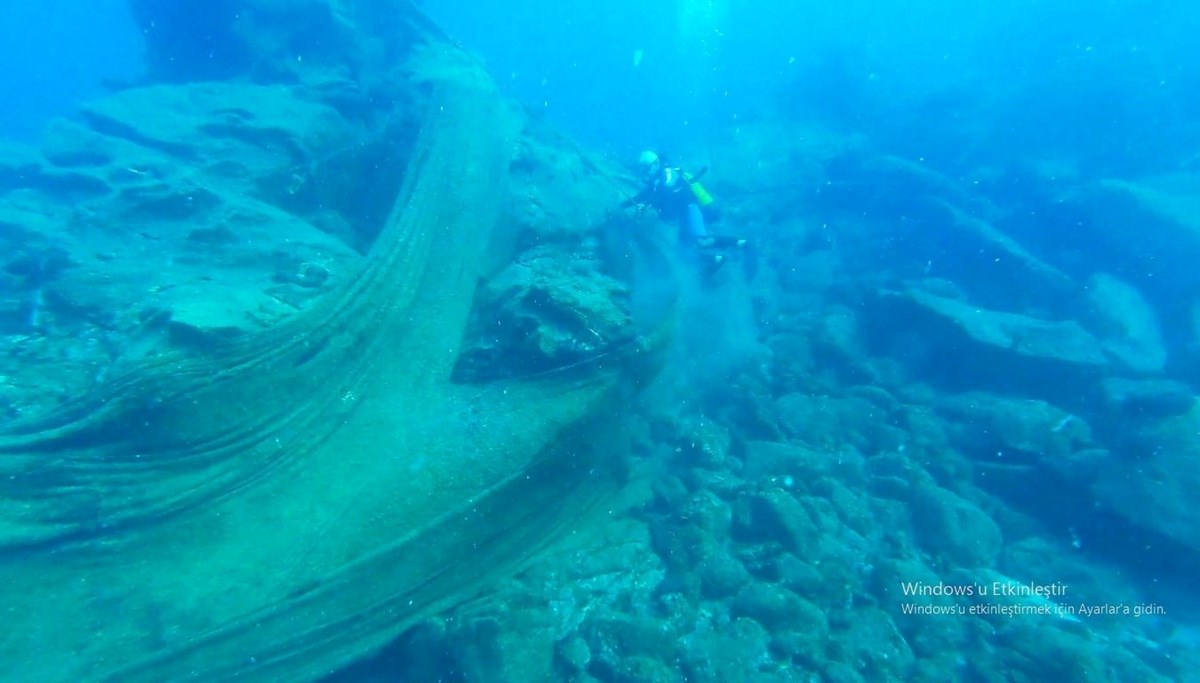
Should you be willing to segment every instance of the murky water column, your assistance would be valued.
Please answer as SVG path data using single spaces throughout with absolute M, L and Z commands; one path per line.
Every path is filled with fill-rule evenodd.
M 729 7 L 726 0 L 680 0 L 678 12 L 678 45 L 685 67 L 684 72 L 692 108 L 697 108 L 709 95 L 714 74 L 724 49 L 725 28 L 729 15 Z

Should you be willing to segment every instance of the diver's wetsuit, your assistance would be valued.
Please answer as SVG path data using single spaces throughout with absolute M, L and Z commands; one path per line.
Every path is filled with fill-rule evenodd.
M 678 168 L 663 166 L 654 173 L 640 192 L 626 204 L 648 204 L 654 207 L 664 219 L 676 221 L 680 227 L 680 242 L 686 246 L 693 246 L 708 238 L 705 210 L 700 205 L 682 171 Z
M 716 218 L 715 212 L 711 206 L 702 206 L 691 186 L 695 178 L 688 178 L 680 168 L 662 165 L 648 177 L 643 189 L 635 196 L 623 202 L 624 206 L 647 204 L 653 206 L 662 218 L 676 221 L 679 227 L 679 244 L 704 265 L 706 273 L 711 274 L 721 267 L 725 260 L 724 254 L 711 252 L 741 246 L 746 242 L 735 237 L 708 235 L 707 222 Z M 704 174 L 704 169 L 697 176 Z

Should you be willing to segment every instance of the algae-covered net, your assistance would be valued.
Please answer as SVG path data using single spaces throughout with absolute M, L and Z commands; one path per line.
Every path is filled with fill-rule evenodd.
M 667 320 L 587 362 L 533 376 L 470 384 L 451 382 L 492 227 L 497 223 L 520 120 L 472 62 L 433 40 L 409 72 L 425 96 L 417 141 L 392 210 L 361 272 L 306 312 L 205 358 L 168 354 L 141 363 L 86 397 L 0 436 L 0 588 L 7 627 L 0 636 L 0 677 L 7 681 L 312 680 L 381 646 L 420 618 L 472 596 L 491 578 L 527 560 L 614 488 L 607 449 L 630 381 L 651 369 Z

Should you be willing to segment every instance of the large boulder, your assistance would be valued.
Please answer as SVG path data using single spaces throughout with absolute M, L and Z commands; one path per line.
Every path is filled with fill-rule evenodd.
M 996 226 L 1004 212 L 972 187 L 919 161 L 892 156 L 867 149 L 854 149 L 830 161 L 817 205 L 827 216 L 837 233 L 835 238 L 850 269 L 864 280 L 888 283 L 932 277 L 955 281 L 968 288 L 972 299 L 988 307 L 1002 309 L 1055 306 L 1048 314 L 1061 314 L 1061 302 L 1078 289 L 1073 279 L 1050 261 L 1033 253 L 1007 232 Z
M 1169 417 L 1189 412 L 1196 400 L 1195 393 L 1189 386 L 1181 382 L 1164 378 L 1146 379 L 1133 379 L 1114 377 L 1104 380 L 1103 387 L 1106 406 L 1113 414 L 1131 418 Z
M 1090 309 L 1087 317 L 1091 319 L 1100 337 L 1103 349 L 1118 365 L 1128 371 L 1141 374 L 1155 374 L 1163 371 L 1167 361 L 1167 354 L 1161 335 L 1156 312 L 1136 288 L 1110 275 L 1098 274 L 1088 280 L 1086 288 Z
M 48 129 L 43 157 L 0 179 L 8 198 L 0 204 L 0 221 L 9 227 L 5 234 L 33 236 L 11 251 L 4 270 L 19 277 L 27 299 L 39 298 L 48 322 L 82 318 L 127 334 L 149 317 L 172 320 L 176 341 L 202 341 L 207 334 L 227 335 L 262 329 L 297 310 L 360 267 L 361 257 L 337 231 L 339 225 L 368 219 L 357 213 L 329 223 L 319 211 L 304 211 L 296 195 L 305 195 L 337 153 L 372 142 L 328 107 L 304 99 L 295 88 L 277 85 L 209 83 L 132 88 L 84 107 L 85 126 L 60 120 Z
M 979 392 L 972 392 L 961 395 L 944 397 L 938 401 L 938 409 L 947 420 L 954 444 L 963 452 L 992 463 L 1014 465 L 1019 464 L 1063 468 L 1076 452 L 1096 448 L 1089 425 L 1081 418 L 1045 401 L 1007 397 Z
M 936 293 L 915 286 L 902 291 L 883 291 L 870 304 L 870 313 L 865 319 L 871 323 L 873 343 L 879 348 L 897 354 L 891 344 L 899 329 L 925 346 L 921 353 L 909 353 L 898 360 L 909 363 L 911 372 L 956 390 L 986 389 L 998 393 L 1035 397 L 1071 405 L 1090 398 L 1111 364 L 1100 341 L 1074 320 L 1047 320 L 1017 313 L 983 308 L 961 299 Z
M 473 319 L 467 334 L 468 344 L 456 370 L 456 377 L 477 379 L 540 372 L 581 362 L 629 341 L 631 330 L 628 286 L 602 273 L 599 261 L 574 258 L 557 250 L 543 247 L 531 251 L 489 280 L 480 291 Z
M 1200 258 L 1200 213 L 1197 209 L 1197 198 L 1200 194 L 1200 174 L 1182 172 L 1174 174 L 1130 179 L 1110 179 L 1069 185 L 1051 198 L 1045 208 L 1046 221 L 1062 225 L 1042 225 L 1046 252 L 1078 249 L 1081 244 L 1087 244 L 1088 266 L 1097 270 L 1118 275 L 1141 294 L 1160 324 L 1165 347 L 1172 355 L 1181 354 L 1188 356 L 1192 378 L 1200 378 L 1196 338 L 1190 334 L 1190 306 L 1197 301 L 1196 292 L 1200 290 L 1200 275 L 1194 266 Z
M 1185 413 L 1169 417 L 1126 421 L 1121 432 L 1122 457 L 1113 459 L 1103 468 L 1098 470 L 1090 484 L 1095 496 L 1105 506 L 1133 524 L 1179 544 L 1196 558 L 1200 558 L 1200 520 L 1195 513 L 1195 492 L 1200 489 L 1200 442 L 1196 437 L 1196 426 L 1200 420 L 1200 403 L 1194 402 Z

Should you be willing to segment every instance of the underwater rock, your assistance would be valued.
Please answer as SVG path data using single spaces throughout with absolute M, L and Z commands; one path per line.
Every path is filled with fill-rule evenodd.
M 1107 378 L 1103 383 L 1104 395 L 1109 406 L 1116 411 L 1132 418 L 1161 418 L 1180 415 L 1189 411 L 1196 402 L 1196 396 L 1191 388 L 1183 383 L 1165 379 L 1153 379 L 1143 380 L 1116 378 Z
M 727 622 L 715 625 L 710 629 L 699 629 L 683 638 L 684 651 L 680 662 L 683 678 L 679 679 L 686 682 L 718 683 L 729 681 L 762 681 L 769 683 L 786 680 L 786 674 L 776 677 L 782 666 L 773 662 L 770 632 L 757 622 L 747 618 L 735 618 Z
M 698 575 L 701 597 L 708 600 L 721 600 L 737 594 L 742 589 L 752 583 L 753 578 L 740 561 L 728 552 L 719 551 L 710 554 L 699 562 L 695 570 Z
M 561 664 L 567 674 L 577 676 L 586 672 L 590 664 L 592 656 L 591 650 L 586 641 L 577 635 L 560 642 L 556 649 L 556 658 Z
M 513 189 L 502 219 L 512 225 L 500 225 L 500 231 L 511 231 L 519 247 L 529 248 L 547 244 L 578 245 L 580 236 L 588 234 L 607 221 L 607 205 L 614 204 L 629 191 L 626 182 L 602 171 L 588 156 L 579 152 L 576 145 L 546 123 L 530 121 L 518 146 L 511 167 Z M 596 208 L 580 211 L 581 206 Z
M 16 239 L 4 239 L 10 247 L 3 259 L 2 272 L 22 282 L 26 288 L 33 289 L 39 288 L 61 277 L 68 269 L 79 265 L 66 250 L 56 245 L 48 244 L 45 240 L 18 228 L 12 236 Z
M 923 163 L 866 150 L 855 150 L 828 163 L 829 181 L 820 188 L 823 208 L 834 213 L 830 220 L 841 220 L 855 226 L 855 230 L 838 238 L 848 269 L 870 281 L 885 277 L 891 282 L 938 276 L 971 287 L 970 296 L 988 307 L 1005 308 L 1051 302 L 1078 289 L 1071 277 L 1033 253 L 992 223 L 1002 212 L 973 188 Z
M 790 553 L 776 553 L 762 563 L 755 575 L 762 580 L 777 583 L 799 595 L 810 596 L 818 595 L 824 592 L 826 586 L 824 577 L 816 566 L 804 561 Z
M 606 645 L 598 635 L 611 632 L 599 625 L 618 621 L 646 625 L 652 602 L 651 591 L 662 570 L 652 552 L 644 524 L 625 519 L 608 521 L 598 528 L 586 524 L 556 549 L 552 561 L 535 563 L 513 578 L 503 581 L 484 599 L 456 607 L 409 630 L 386 649 L 331 678 L 327 683 L 368 681 L 437 680 L 451 670 L 476 683 L 557 680 L 565 676 L 573 680 L 590 680 L 583 675 Z M 604 655 L 611 663 L 620 660 L 620 644 L 612 644 L 613 652 Z M 636 641 L 632 652 L 645 652 Z
M 601 681 L 634 681 L 650 683 L 688 683 L 688 680 L 675 663 L 668 663 L 654 655 L 636 655 L 618 660 L 612 659 L 601 659 L 593 662 L 593 668 L 596 672 L 596 677 Z
M 1013 577 L 1044 584 L 1061 583 L 1069 586 L 1068 595 L 1052 599 L 1059 604 L 1100 603 L 1135 605 L 1146 601 L 1146 596 L 1136 573 L 1118 563 L 1102 562 L 1080 562 L 1078 556 L 1080 550 L 1088 547 L 1088 541 L 1075 538 L 1070 546 L 1062 543 L 1062 539 L 1036 535 L 1007 545 L 997 568 L 1007 574 L 988 578 L 994 572 L 984 571 L 973 577 L 962 577 L 965 582 L 993 581 L 998 578 L 1011 582 Z M 1118 627 L 1132 635 L 1151 626 L 1144 621 L 1132 624 L 1122 623 Z M 1072 616 L 1061 617 L 1064 626 L 1074 628 Z M 1121 533 L 1106 525 L 1101 533 Z M 1144 546 L 1145 538 L 1139 538 L 1131 543 Z M 1091 552 L 1103 552 L 1093 547 Z
M 783 439 L 775 412 L 771 377 L 766 376 L 772 367 L 766 363 L 748 362 L 732 372 L 725 387 L 719 390 L 713 387 L 712 396 L 705 406 L 705 412 L 727 425 L 735 425 L 738 438 L 731 445 L 738 445 L 742 439 Z
M 750 482 L 762 484 L 769 483 L 786 488 L 798 487 L 805 491 L 811 482 L 832 473 L 839 478 L 851 479 L 854 469 L 850 466 L 841 466 L 847 461 L 833 457 L 828 453 L 810 449 L 800 445 L 768 441 L 748 441 L 745 446 L 743 476 Z M 837 467 L 833 467 L 830 463 L 836 463 Z
M 361 256 L 299 215 L 279 208 L 293 200 L 283 188 L 296 177 L 320 173 L 324 160 L 341 149 L 363 143 L 334 111 L 305 99 L 296 88 L 276 85 L 208 83 L 131 88 L 84 106 L 85 125 L 60 120 L 51 126 L 43 146 L 44 160 L 27 156 L 23 170 L 15 177 L 28 191 L 0 200 L 0 220 L 32 237 L 22 241 L 62 252 L 76 267 L 55 277 L 38 277 L 45 310 L 59 320 L 83 318 L 99 326 L 134 335 L 139 311 L 152 307 L 172 312 L 178 334 L 170 338 L 195 348 L 234 334 L 260 329 L 307 305 L 318 289 L 310 278 L 295 277 L 283 287 L 268 284 L 281 255 L 325 273 L 321 286 L 359 268 Z
M 218 287 L 194 287 L 213 292 L 211 298 L 191 297 L 175 304 L 167 304 L 168 339 L 173 346 L 203 351 L 219 346 L 220 342 L 231 340 L 250 332 L 267 328 L 276 323 L 293 311 L 280 305 L 270 313 L 262 310 L 270 305 L 271 299 L 264 299 L 252 290 L 227 289 L 223 292 Z M 185 291 L 194 288 L 186 286 L 181 289 Z
M 876 607 L 864 607 L 855 610 L 853 618 L 845 629 L 839 629 L 831 638 L 831 658 L 850 664 L 867 680 L 910 680 L 911 671 L 916 659 L 909 645 L 890 615 Z
M 1058 204 L 1073 210 L 1086 219 L 1073 226 L 1072 240 L 1086 240 L 1094 253 L 1092 257 L 1110 272 L 1118 272 L 1134 280 L 1134 285 L 1146 292 L 1154 292 L 1152 298 L 1160 314 L 1165 310 L 1162 295 L 1173 292 L 1194 292 L 1199 283 L 1193 266 L 1200 257 L 1200 220 L 1196 208 L 1197 193 L 1200 188 L 1200 175 L 1180 173 L 1129 180 L 1109 179 L 1073 186 L 1056 198 Z M 1088 232 L 1078 234 L 1080 226 Z
M 106 180 L 90 173 L 50 170 L 32 165 L 21 170 L 18 176 L 9 179 L 10 188 L 31 189 L 49 192 L 68 200 L 77 201 L 101 197 L 111 192 L 112 188 Z
M 790 630 L 794 619 L 801 619 L 804 626 L 811 627 L 813 619 L 804 619 L 810 612 L 811 606 L 789 590 L 780 586 L 762 583 L 753 583 L 740 592 L 731 605 L 733 616 L 744 616 L 755 620 L 770 632 L 780 632 Z M 816 621 L 824 622 L 823 615 Z M 811 610 L 820 615 L 819 610 Z
M 104 149 L 106 162 L 95 156 L 85 160 L 112 183 L 112 195 L 88 202 L 65 221 L 84 236 L 66 243 L 88 267 L 51 289 L 57 303 L 72 310 L 115 313 L 148 289 L 154 305 L 172 312 L 178 341 L 203 347 L 207 334 L 215 339 L 258 329 L 308 305 L 316 290 L 358 268 L 362 258 L 343 242 L 282 207 L 295 203 L 281 186 L 319 172 L 323 162 L 339 150 L 364 142 L 349 134 L 350 128 L 334 111 L 304 99 L 295 88 L 267 85 L 207 83 L 187 85 L 142 87 L 123 91 L 85 107 L 86 129 L 61 122 L 48 143 L 50 160 L 81 162 L 88 149 Z M 146 117 L 147 110 L 171 115 Z M 283 279 L 285 287 L 266 284 Z M 320 272 L 319 282 L 308 276 Z
M 526 620 L 486 616 L 469 619 L 450 633 L 446 643 L 453 655 L 454 668 L 462 673 L 466 679 L 476 681 L 545 680 L 551 676 L 553 664 L 553 650 L 551 646 L 554 631 L 552 625 L 532 619 Z M 437 671 L 428 671 L 427 675 L 437 676 Z M 524 616 L 539 616 L 528 611 Z
M 914 160 L 883 153 L 862 145 L 847 150 L 828 162 L 829 186 L 821 189 L 821 195 L 830 203 L 852 203 L 861 210 L 878 211 L 894 216 L 902 213 L 902 207 L 913 208 L 913 198 L 937 197 L 961 205 L 968 205 L 975 198 L 956 180 L 938 172 L 934 167 Z M 860 192 L 864 188 L 870 188 L 870 193 Z
M 331 108 L 306 98 L 301 88 L 282 85 L 217 82 L 176 85 L 153 85 L 125 90 L 85 105 L 82 114 L 90 129 L 104 136 L 185 161 L 204 170 L 206 176 L 237 183 L 251 180 L 261 185 L 268 176 L 284 178 L 277 184 L 287 188 L 294 173 L 306 173 L 334 150 L 343 149 L 357 142 L 354 127 Z M 146 111 L 156 112 L 154 116 L 145 116 Z
M 875 424 L 883 419 L 887 411 L 862 398 L 852 397 L 813 396 L 794 393 L 779 397 L 776 402 L 776 409 L 782 430 L 788 436 L 819 449 L 832 450 L 846 445 L 865 450 L 874 450 L 875 445 L 859 426 Z
M 199 335 L 256 331 L 311 303 L 312 297 L 323 289 L 294 281 L 310 268 L 325 271 L 322 286 L 344 278 L 358 266 L 362 258 L 341 243 L 293 215 L 233 194 L 216 196 L 214 207 L 198 215 L 186 213 L 175 219 L 158 219 L 141 223 L 144 229 L 155 231 L 146 235 L 127 235 L 123 240 L 101 233 L 95 243 L 112 245 L 102 262 L 87 241 L 73 245 L 83 265 L 45 287 L 51 306 L 98 320 L 131 316 L 130 301 L 140 310 L 152 307 L 166 311 L 175 323 L 192 329 Z M 96 206 L 87 221 L 91 226 L 117 220 L 107 212 L 123 213 L 128 205 L 125 200 L 104 206 Z M 271 286 L 272 270 L 296 275 L 288 285 L 297 292 L 292 295 Z
M 12 190 L 25 186 L 27 176 L 32 173 L 36 173 L 38 165 L 43 161 L 36 148 L 30 145 L 17 143 L 6 140 L 0 140 L 0 197 Z
M 818 367 L 837 371 L 847 384 L 860 383 L 874 383 L 878 376 L 876 367 L 872 364 L 869 341 L 864 335 L 861 314 L 847 307 L 837 305 L 826 308 L 817 328 L 806 343 L 811 344 L 812 362 L 801 365 L 796 370 L 797 374 L 811 375 Z M 782 357 L 789 359 L 781 362 L 785 369 L 794 362 L 790 353 Z
M 781 659 L 796 661 L 796 660 L 817 662 L 825 659 L 830 637 L 830 625 L 826 614 L 817 606 L 797 595 L 795 600 L 788 600 L 791 612 L 786 622 L 781 628 L 772 629 L 772 646 L 783 655 Z
M 990 566 L 1002 549 L 1003 537 L 998 523 L 975 504 L 957 493 L 939 485 L 923 467 L 898 453 L 889 453 L 870 458 L 867 463 L 869 489 L 876 497 L 898 501 L 904 505 L 907 512 L 905 523 L 911 525 L 912 536 L 927 553 L 951 564 L 965 567 Z M 887 521 L 877 523 L 880 529 L 887 529 Z
M 717 421 L 689 416 L 674 420 L 660 422 L 661 427 L 655 431 L 659 441 L 673 448 L 673 463 L 683 468 L 698 467 L 709 469 L 721 469 L 729 458 L 733 447 L 733 437 L 730 430 Z
M 691 554 L 711 554 L 715 549 L 711 544 L 686 553 L 682 552 L 689 541 L 705 542 L 694 529 L 686 529 L 678 535 L 679 541 L 674 543 L 672 530 L 667 523 L 651 523 L 651 532 L 654 539 L 654 547 L 667 566 L 667 570 L 655 588 L 656 597 L 663 602 L 690 604 L 698 602 L 701 596 L 700 577 L 694 572 L 695 564 Z
M 933 555 L 962 567 L 980 567 L 992 565 L 1002 549 L 1003 537 L 1000 527 L 990 516 L 973 503 L 950 491 L 930 483 L 915 491 L 910 501 L 914 532 L 923 548 Z
M 950 390 L 986 389 L 1000 393 L 1035 397 L 1070 405 L 1076 404 L 1098 391 L 1098 383 L 1110 364 L 1099 341 L 1076 322 L 1069 320 L 1046 320 L 1015 313 L 987 309 L 913 288 L 902 292 L 882 292 L 870 303 L 872 336 L 883 343 L 894 329 L 904 329 L 924 340 L 929 347 L 927 352 L 913 358 L 897 358 L 901 362 L 914 362 L 911 371 Z
M 25 333 L 33 331 L 36 327 L 37 300 L 33 296 L 21 298 L 7 297 L 0 302 L 0 334 L 13 335 Z
M 769 489 L 746 497 L 738 502 L 734 512 L 734 539 L 750 541 L 772 541 L 780 544 L 786 549 L 800 557 L 814 556 L 820 534 L 820 526 L 803 504 L 787 491 L 776 489 Z
M 1196 197 L 1200 195 L 1200 174 L 1183 172 L 1135 179 L 1108 179 L 1077 184 L 1059 192 L 1045 208 L 1048 216 L 1061 215 L 1052 233 L 1063 236 L 1048 248 L 1072 248 L 1086 243 L 1089 263 L 1093 269 L 1117 274 L 1140 293 L 1161 326 L 1162 341 L 1171 357 L 1188 354 L 1190 363 L 1196 363 L 1196 339 L 1180 332 L 1191 327 L 1190 312 L 1180 302 L 1192 302 L 1200 288 L 1200 273 L 1194 265 L 1200 260 L 1200 217 Z M 1190 382 L 1200 376 L 1193 368 Z
M 953 443 L 960 451 L 985 463 L 1002 463 L 1006 465 L 1034 465 L 1040 467 L 1058 467 L 1076 451 L 1095 447 L 1090 428 L 1083 419 L 1044 401 L 1033 399 L 1020 399 L 979 392 L 971 392 L 966 394 L 942 397 L 937 403 L 937 409 L 946 416 Z
M 1009 620 L 996 634 L 996 648 L 989 653 L 997 659 L 995 665 L 1007 671 L 1007 680 L 1017 683 L 1033 683 L 1039 681 L 1053 680 L 1065 683 L 1108 683 L 1112 681 L 1136 680 L 1151 683 L 1166 683 L 1169 679 L 1136 662 L 1121 648 L 1110 643 L 1096 642 L 1085 635 L 1071 632 L 1046 624 L 1039 620 Z
M 988 289 L 1006 291 L 1010 297 L 1014 288 L 1009 280 L 1020 284 L 1024 290 L 1048 300 L 1073 293 L 1077 288 L 1072 277 L 1031 253 L 1013 238 L 983 219 L 973 216 L 947 201 L 939 200 L 934 203 L 946 212 L 949 218 L 948 223 L 959 232 L 972 237 L 959 247 L 983 257 L 985 263 L 990 261 L 993 266 L 988 272 Z M 982 250 L 971 244 L 972 240 L 980 242 L 985 246 Z M 998 273 L 995 264 L 1002 264 L 1003 272 Z M 972 290 L 972 295 L 982 295 L 982 291 Z M 953 278 L 959 283 L 965 278 Z M 980 273 L 973 272 L 974 277 L 980 277 Z
M 872 508 L 870 497 L 865 495 L 853 482 L 847 482 L 838 477 L 824 477 L 812 483 L 810 487 L 814 496 L 828 502 L 831 511 L 842 524 L 841 533 L 846 536 L 858 535 L 863 538 L 875 538 L 879 533 Z
M 488 609 L 481 613 L 465 613 L 454 617 L 435 617 L 416 625 L 378 654 L 358 662 L 328 677 L 321 678 L 322 683 L 387 683 L 398 680 L 438 680 L 448 671 L 455 671 L 461 680 L 477 683 L 495 683 L 512 680 L 551 680 L 554 652 L 552 641 L 555 636 L 553 626 L 531 609 L 514 609 L 510 615 Z
M 753 441 L 745 445 L 745 464 L 742 474 L 748 481 L 761 485 L 766 491 L 778 487 L 797 495 L 807 494 L 809 505 L 821 510 L 820 516 L 838 521 L 833 536 L 840 537 L 848 532 L 874 536 L 874 522 L 870 507 L 870 497 L 862 493 L 866 483 L 863 455 L 847 448 L 831 453 L 814 451 L 793 444 Z
M 543 247 L 528 254 L 487 282 L 480 292 L 472 322 L 466 336 L 466 346 L 455 372 L 459 381 L 480 381 L 507 376 L 517 376 L 561 368 L 599 357 L 628 340 L 631 328 L 627 287 L 601 272 L 598 263 L 573 259 L 560 251 Z
M 682 680 L 677 671 L 668 666 L 666 662 L 675 662 L 680 653 L 681 646 L 674 634 L 652 618 L 632 616 L 615 615 L 607 618 L 596 618 L 587 620 L 579 631 L 591 650 L 593 670 L 601 680 L 632 680 L 667 681 Z
M 1110 275 L 1101 273 L 1091 277 L 1086 286 L 1088 300 L 1091 307 L 1088 317 L 1094 320 L 1104 351 L 1126 369 L 1139 373 L 1155 374 L 1162 371 L 1167 361 L 1167 353 L 1161 337 L 1156 313 L 1136 288 Z
M 1093 495 L 1104 505 L 1136 526 L 1160 534 L 1194 553 L 1200 553 L 1200 516 L 1195 515 L 1195 492 L 1200 490 L 1200 469 L 1194 465 L 1200 461 L 1200 440 L 1196 439 L 1197 426 L 1200 422 L 1200 402 L 1193 402 L 1186 412 L 1169 417 L 1127 421 L 1122 425 L 1120 458 L 1111 458 L 1090 482 Z
M 833 661 L 826 664 L 822 669 L 823 679 L 829 683 L 863 683 L 867 680 L 857 672 L 853 666 L 839 661 Z
M 940 663 L 947 667 L 954 667 L 958 652 L 971 650 L 975 645 L 971 637 L 972 619 L 963 617 L 935 618 L 906 610 L 905 606 L 915 604 L 914 597 L 903 590 L 906 585 L 937 585 L 944 582 L 944 578 L 926 564 L 927 560 L 918 554 L 910 557 L 886 557 L 879 560 L 874 578 L 874 592 L 879 606 L 903 635 L 910 649 L 920 660 Z M 933 595 L 922 597 L 917 604 L 944 607 L 953 606 L 961 602 L 958 597 Z
M 865 471 L 867 488 L 875 498 L 905 502 L 913 495 L 913 489 L 926 473 L 904 454 L 896 452 L 878 455 L 866 461 Z
M 102 168 L 110 166 L 124 150 L 120 149 L 127 143 L 96 132 L 87 126 L 71 120 L 59 118 L 48 123 L 42 135 L 41 153 L 50 164 L 60 167 L 97 167 Z
M 14 190 L 31 190 L 54 193 L 67 201 L 78 201 L 90 199 L 107 194 L 111 189 L 105 178 L 91 170 L 72 170 L 48 166 L 35 147 L 4 143 L 0 147 L 0 198 Z M 29 201 L 18 199 L 8 198 L 8 201 Z

